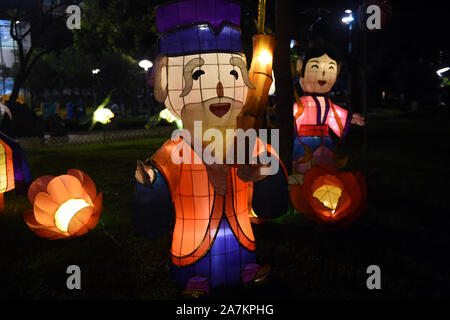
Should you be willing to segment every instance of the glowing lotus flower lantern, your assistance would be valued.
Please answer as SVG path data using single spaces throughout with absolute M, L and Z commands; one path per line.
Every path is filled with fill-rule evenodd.
M 339 172 L 333 167 L 326 165 L 314 166 L 309 170 L 305 174 L 302 185 L 298 184 L 291 185 L 290 195 L 292 204 L 297 211 L 305 214 L 314 221 L 325 224 L 347 225 L 361 215 L 366 207 L 366 203 L 367 193 L 365 179 L 359 172 Z
M 33 210 L 24 212 L 24 217 L 25 221 L 32 231 L 41 237 L 50 239 L 71 238 L 83 235 L 96 226 L 101 213 L 103 209 L 102 202 L 102 194 L 97 194 L 96 186 L 93 181 L 88 175 L 77 169 L 70 169 L 66 175 L 56 176 L 43 176 L 34 181 L 30 187 L 28 193 L 28 199 L 33 205 Z

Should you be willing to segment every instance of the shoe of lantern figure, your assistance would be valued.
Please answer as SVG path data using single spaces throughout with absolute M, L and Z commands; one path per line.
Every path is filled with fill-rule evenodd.
M 185 293 L 197 296 L 219 286 L 250 282 L 264 279 L 271 268 L 258 265 L 255 253 L 255 240 L 249 217 L 252 207 L 261 216 L 270 218 L 279 216 L 286 212 L 289 199 L 286 174 L 282 168 L 274 175 L 265 177 L 261 175 L 260 166 L 231 167 L 223 164 L 207 164 L 188 141 L 180 137 L 168 141 L 144 163 L 138 160 L 135 205 L 133 217 L 138 233 L 151 238 L 161 235 L 173 226 L 170 254 L 173 273 L 180 288 Z M 156 10 L 156 20 L 159 32 L 163 34 L 159 43 L 159 55 L 155 62 L 153 82 L 155 97 L 166 106 L 175 117 L 182 120 L 183 126 L 190 134 L 194 141 L 201 141 L 201 137 L 195 136 L 194 121 L 201 121 L 203 132 L 208 129 L 217 129 L 223 133 L 228 129 L 236 129 L 236 118 L 241 111 L 248 91 L 254 88 L 249 79 L 245 57 L 242 52 L 239 27 L 240 5 L 223 0 L 189 0 L 162 6 Z M 255 154 L 269 150 L 275 154 L 271 147 L 259 141 Z M 188 161 L 174 162 L 171 154 L 175 151 Z M 172 226 L 172 210 L 175 216 Z M 253 201 L 249 201 L 251 191 Z
M 330 48 L 316 47 L 307 50 L 303 58 L 297 62 L 297 70 L 300 74 L 300 85 L 304 94 L 294 105 L 293 111 L 295 122 L 295 134 L 293 150 L 293 166 L 298 173 L 303 174 L 314 164 L 322 164 L 334 166 L 334 144 L 330 134 L 330 128 L 340 139 L 346 135 L 351 123 L 364 126 L 364 118 L 359 114 L 353 114 L 347 110 L 334 104 L 328 97 L 329 92 L 335 83 L 338 73 L 339 63 L 334 57 Z

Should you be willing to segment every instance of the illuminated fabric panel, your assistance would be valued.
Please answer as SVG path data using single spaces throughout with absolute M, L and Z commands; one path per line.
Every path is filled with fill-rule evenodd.
M 178 266 L 186 266 L 196 262 L 206 254 L 214 242 L 220 222 L 225 217 L 230 228 L 239 243 L 248 250 L 255 250 L 255 240 L 249 217 L 251 206 L 249 200 L 249 183 L 244 182 L 237 177 L 237 168 L 231 168 L 229 176 L 228 190 L 225 196 L 221 196 L 215 193 L 209 182 L 206 170 L 203 164 L 174 164 L 171 160 L 171 153 L 177 145 L 183 144 L 188 145 L 180 138 L 179 140 L 166 142 L 151 158 L 153 164 L 165 177 L 169 185 L 176 215 L 171 248 L 172 262 Z M 197 156 L 189 145 L 187 150 L 191 153 L 192 160 Z M 259 145 L 258 152 L 262 150 L 263 143 L 259 141 Z M 269 145 L 264 148 L 275 154 Z
M 201 23 L 208 23 L 212 26 L 214 30 L 218 30 L 223 23 L 227 22 L 239 26 L 240 24 L 240 6 L 235 3 L 223 0 L 189 0 L 185 1 L 179 1 L 156 8 L 156 22 L 159 33 L 164 33 L 176 28 L 183 26 Z
M 241 272 L 247 264 L 256 263 L 256 257 L 255 252 L 247 249 L 238 242 L 231 229 L 227 220 L 223 218 L 220 221 L 214 242 L 207 254 L 200 260 L 197 263 L 181 268 L 174 266 L 173 272 L 179 286 L 184 289 L 187 283 L 192 276 L 199 275 L 209 275 L 208 279 L 212 288 L 222 285 L 231 285 L 241 282 Z
M 306 95 L 299 98 L 304 108 L 303 112 L 296 120 L 296 125 L 297 131 L 299 134 L 303 125 L 319 125 L 326 124 L 332 129 L 335 134 L 341 137 L 341 132 L 334 113 L 330 110 L 331 106 L 335 109 L 341 123 L 345 126 L 344 129 L 348 126 L 348 111 L 332 103 L 329 99 L 322 96 Z M 294 115 L 296 114 L 298 107 L 295 102 L 293 111 Z
M 189 0 L 185 1 L 180 1 L 162 6 L 156 9 L 156 22 L 158 30 L 161 34 L 157 52 L 162 53 L 169 56 L 183 54 L 183 55 L 204 52 L 242 52 L 240 28 L 240 6 L 234 3 L 222 0 Z
M 18 182 L 18 181 L 31 182 L 32 179 L 27 159 L 25 154 L 19 143 L 12 139 L 0 131 L 0 139 L 2 140 L 11 148 L 13 156 L 14 176 L 15 181 Z
M 323 203 L 323 205 L 330 209 L 335 210 L 337 206 L 340 197 L 342 193 L 342 189 L 338 187 L 324 184 L 315 191 L 314 190 L 313 196 Z
M 12 150 L 7 143 L 0 139 L 0 194 L 8 191 L 14 189 L 15 185 L 14 180 L 14 176 L 13 157 Z
M 351 114 L 346 110 L 334 104 L 325 95 L 308 93 L 300 98 L 300 102 L 303 107 L 303 112 L 298 115 L 298 107 L 297 103 L 294 104 L 293 111 L 295 119 L 296 135 L 294 139 L 293 154 L 293 166 L 298 173 L 304 173 L 310 168 L 312 164 L 321 164 L 334 165 L 334 143 L 329 133 L 331 129 L 338 137 L 343 138 L 346 134 L 350 126 Z M 304 161 L 305 151 L 305 145 L 309 148 L 311 152 L 312 160 Z
M 181 29 L 175 32 L 169 33 L 161 37 L 158 46 L 158 52 L 169 56 L 182 54 L 192 54 L 202 52 L 242 52 L 241 38 L 240 30 L 234 27 L 228 25 L 224 25 L 220 32 L 216 34 L 208 24 L 202 24 Z

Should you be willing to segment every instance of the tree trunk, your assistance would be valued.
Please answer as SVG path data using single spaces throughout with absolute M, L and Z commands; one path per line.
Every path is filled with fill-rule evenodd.
M 292 161 L 293 137 L 293 127 L 294 123 L 293 114 L 293 82 L 290 65 L 290 41 L 292 26 L 292 8 L 289 1 L 285 0 L 276 0 L 276 31 L 277 45 L 275 49 L 274 60 L 274 71 L 276 82 L 276 115 L 277 127 L 280 131 L 280 146 L 279 155 L 288 172 L 291 173 Z
M 20 89 L 23 85 L 26 79 L 25 78 L 25 68 L 22 66 L 20 66 L 20 69 L 15 78 L 13 87 L 12 92 L 9 99 L 10 105 L 13 107 L 18 97 Z

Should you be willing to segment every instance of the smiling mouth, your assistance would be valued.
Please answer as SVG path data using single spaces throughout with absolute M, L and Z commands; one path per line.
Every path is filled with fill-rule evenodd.
M 211 112 L 215 115 L 220 118 L 224 116 L 229 110 L 231 108 L 231 104 L 229 103 L 217 103 L 215 104 L 211 104 L 209 108 Z
M 328 82 L 325 80 L 318 80 L 319 85 L 322 86 L 326 84 Z

